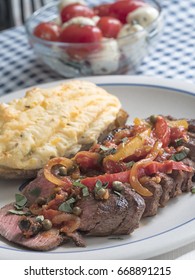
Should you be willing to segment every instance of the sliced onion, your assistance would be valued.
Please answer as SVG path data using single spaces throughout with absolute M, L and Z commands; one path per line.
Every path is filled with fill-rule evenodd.
M 153 194 L 146 188 L 140 183 L 138 176 L 140 168 L 144 168 L 145 167 L 153 161 L 158 155 L 160 151 L 162 144 L 161 142 L 157 141 L 156 142 L 152 150 L 147 156 L 146 158 L 137 162 L 132 166 L 129 179 L 131 187 L 138 193 L 143 196 L 152 196 Z
M 61 227 L 60 231 L 66 233 L 71 233 L 78 229 L 80 225 L 80 219 L 79 217 L 72 214 L 66 213 L 62 213 L 56 216 L 52 219 L 52 223 L 55 225 L 59 225 L 63 224 L 62 229 Z
M 56 165 L 61 165 L 67 168 L 68 169 L 72 167 L 73 165 L 73 161 L 70 159 L 62 157 L 57 157 L 59 158 L 54 158 L 49 161 L 46 165 L 44 169 L 44 175 L 47 180 L 55 184 L 55 185 L 62 186 L 66 188 L 72 187 L 71 186 L 72 184 L 70 179 L 67 177 L 63 177 L 63 179 L 61 179 L 56 176 L 52 173 L 52 168 Z

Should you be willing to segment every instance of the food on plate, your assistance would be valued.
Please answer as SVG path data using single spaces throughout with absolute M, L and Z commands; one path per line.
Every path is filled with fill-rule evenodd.
M 147 2 L 139 0 L 117 0 L 110 3 L 97 5 L 92 7 L 87 5 L 86 2 L 76 1 L 61 1 L 59 7 L 58 18 L 51 22 L 46 21 L 38 24 L 34 29 L 33 34 L 37 37 L 51 42 L 56 41 L 65 44 L 58 44 L 53 46 L 56 52 L 57 48 L 60 54 L 62 51 L 62 61 L 66 62 L 70 61 L 69 67 L 71 67 L 71 62 L 75 62 L 75 65 L 83 62 L 84 66 L 89 68 L 93 74 L 107 74 L 116 72 L 120 69 L 120 65 L 123 61 L 132 57 L 137 53 L 137 57 L 145 53 L 147 44 L 146 43 L 148 33 L 155 27 L 150 28 L 157 19 L 160 13 L 158 9 Z M 111 61 L 114 59 L 115 63 L 108 64 L 108 60 Z M 109 52 L 104 50 L 109 50 L 110 46 L 115 45 Z M 101 68 L 93 65 L 100 63 Z M 123 48 L 125 44 L 127 49 Z
M 120 101 L 115 96 L 108 93 L 103 89 L 90 82 L 74 80 L 60 85 L 54 88 L 34 88 L 27 91 L 25 96 L 19 99 L 15 99 L 7 104 L 3 103 L 0 104 L 0 123 L 1 127 L 0 144 L 0 177 L 7 178 L 24 178 L 35 177 L 37 173 L 52 157 L 71 156 L 88 145 L 92 145 L 106 131 L 125 123 L 128 115 L 121 109 Z
M 84 236 L 96 236 L 125 235 L 130 234 L 139 226 L 141 218 L 156 215 L 159 207 L 167 206 L 168 201 L 184 192 L 190 192 L 192 189 L 195 170 L 195 120 L 175 119 L 170 116 L 157 115 L 144 119 L 135 118 L 133 125 L 125 125 L 111 131 L 86 151 L 80 151 L 71 158 L 59 157 L 50 159 L 34 180 L 23 185 L 21 192 L 15 194 L 15 202 L 5 205 L 0 211 L 0 234 L 8 240 L 34 250 L 50 250 L 70 240 L 74 242 L 76 246 L 85 246 Z

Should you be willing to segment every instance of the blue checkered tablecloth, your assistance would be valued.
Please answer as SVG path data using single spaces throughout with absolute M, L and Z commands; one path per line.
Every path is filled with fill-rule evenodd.
M 161 4 L 163 8 L 165 16 L 163 34 L 150 55 L 146 57 L 135 73 L 136 75 L 153 76 L 182 80 L 186 80 L 193 83 L 195 82 L 195 0 L 158 0 Z M 0 32 L 0 95 L 2 95 L 19 89 L 24 88 L 38 84 L 50 82 L 62 79 L 64 78 L 58 74 L 57 74 L 44 65 L 39 61 L 28 43 L 24 27 L 20 26 L 15 28 Z

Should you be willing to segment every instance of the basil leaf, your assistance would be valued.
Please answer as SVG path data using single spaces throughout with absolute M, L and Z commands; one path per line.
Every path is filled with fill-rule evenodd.
M 89 191 L 87 187 L 86 187 L 82 189 L 82 193 L 84 197 L 89 196 Z
M 172 160 L 176 161 L 180 161 L 187 157 L 187 153 L 185 151 L 181 151 L 180 153 L 173 154 L 171 157 Z
M 70 206 L 71 205 L 66 202 L 64 202 L 59 206 L 58 210 L 64 212 L 68 213 L 72 213 L 72 207 Z
M 15 197 L 16 205 L 20 207 L 26 206 L 24 205 L 27 203 L 27 199 L 23 194 L 17 193 L 16 195 L 15 193 Z
M 7 212 L 9 213 L 17 215 L 28 215 L 31 213 L 23 211 L 21 211 L 12 209 Z
M 74 183 L 73 181 L 73 186 L 79 187 L 82 188 L 86 188 L 86 186 L 80 182 L 79 181 L 75 181 Z
M 72 207 L 71 203 L 72 204 L 76 201 L 73 197 L 68 200 L 64 202 L 59 206 L 58 210 L 63 212 L 72 213 Z

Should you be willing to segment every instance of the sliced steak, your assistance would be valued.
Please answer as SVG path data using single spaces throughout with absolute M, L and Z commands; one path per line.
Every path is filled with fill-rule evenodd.
M 189 192 L 191 189 L 193 185 L 193 181 L 194 171 L 193 172 L 189 172 L 178 170 L 174 170 L 170 175 L 173 179 L 175 183 L 175 189 L 173 195 L 173 197 L 179 195 L 183 192 Z M 187 158 L 185 158 L 182 162 L 187 165 L 192 167 L 195 168 L 195 163 L 189 159 Z
M 188 131 L 189 141 L 186 143 L 184 143 L 184 146 L 188 148 L 190 149 L 188 150 L 190 150 L 188 155 L 190 159 L 191 158 L 194 162 L 195 160 L 195 133 L 189 132 Z
M 138 227 L 141 217 L 145 208 L 145 204 L 143 198 L 132 190 L 129 186 L 125 185 L 123 190 L 120 196 L 110 191 L 109 199 L 97 201 L 92 194 L 89 196 L 82 199 L 77 205 L 82 209 L 81 220 L 80 231 L 88 235 L 93 236 L 103 236 L 125 234 L 130 234 L 134 229 Z
M 156 215 L 160 203 L 160 199 L 163 192 L 162 189 L 161 185 L 154 182 L 155 181 L 149 180 L 144 185 L 147 189 L 153 193 L 153 195 L 151 196 L 145 197 L 143 196 L 146 206 L 145 210 L 143 214 L 143 217 L 152 216 Z
M 43 171 L 41 171 L 37 174 L 39 175 L 27 185 L 22 192 L 26 197 L 28 201 L 28 206 L 34 203 L 37 199 L 39 197 L 47 198 L 51 196 L 53 192 L 55 185 L 46 179 L 43 174 Z
M 175 183 L 173 178 L 168 175 L 163 173 L 159 173 L 158 175 L 160 178 L 161 179 L 160 184 L 162 188 L 162 194 L 159 201 L 160 206 L 162 207 L 166 206 L 166 205 L 169 200 L 169 199 L 173 197 L 175 193 Z
M 29 238 L 24 237 L 18 225 L 21 218 L 21 216 L 16 215 L 7 213 L 9 210 L 14 209 L 13 204 L 11 204 L 4 206 L 0 211 L 0 235 L 1 235 L 9 241 L 11 241 L 17 244 L 36 250 L 44 251 L 53 249 L 60 245 L 63 241 L 63 236 L 59 235 L 59 230 L 55 229 L 52 229 L 48 231 L 42 232 L 33 237 Z

